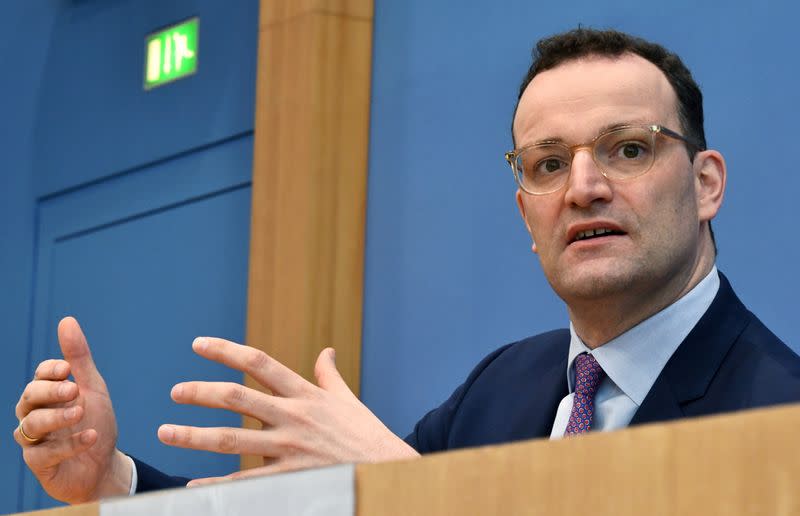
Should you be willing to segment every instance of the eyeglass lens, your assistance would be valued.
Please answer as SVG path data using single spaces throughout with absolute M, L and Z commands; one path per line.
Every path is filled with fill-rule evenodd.
M 655 160 L 654 133 L 646 128 L 632 127 L 614 130 L 600 135 L 590 146 L 579 146 L 571 148 L 561 143 L 542 143 L 524 149 L 516 158 L 516 173 L 524 189 L 534 193 L 547 193 L 559 189 L 567 180 L 575 152 L 582 148 L 591 147 L 593 159 L 603 174 L 612 179 L 625 179 L 635 177 L 649 170 Z

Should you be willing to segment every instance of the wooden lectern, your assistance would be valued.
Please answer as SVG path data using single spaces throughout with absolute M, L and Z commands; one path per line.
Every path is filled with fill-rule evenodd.
M 557 441 L 539 440 L 436 454 L 414 460 L 388 463 L 338 466 L 191 489 L 178 489 L 26 514 L 46 516 L 106 516 L 148 514 L 245 514 L 348 514 L 367 515 L 518 514 L 571 515 L 583 513 L 598 515 L 800 515 L 800 492 L 794 484 L 800 476 L 800 458 L 795 456 L 793 441 L 796 428 L 800 428 L 800 406 L 793 405 L 594 434 Z

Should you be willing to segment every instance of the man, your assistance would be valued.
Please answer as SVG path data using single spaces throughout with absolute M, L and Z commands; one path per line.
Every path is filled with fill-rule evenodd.
M 721 153 L 705 148 L 701 92 L 679 58 L 658 46 L 620 33 L 580 29 L 541 41 L 522 87 L 511 133 L 517 149 L 508 154 L 519 188 L 515 197 L 549 283 L 569 308 L 570 330 L 557 330 L 505 346 L 486 357 L 446 402 L 422 418 L 405 442 L 390 432 L 349 390 L 335 369 L 333 349 L 322 351 L 315 368 L 318 386 L 311 384 L 261 352 L 220 339 L 198 338 L 192 346 L 199 355 L 247 373 L 273 392 L 271 396 L 235 384 L 188 382 L 176 385 L 171 394 L 176 402 L 233 410 L 264 422 L 263 430 L 162 425 L 157 435 L 165 444 L 204 450 L 265 456 L 265 467 L 229 475 L 233 478 L 333 463 L 391 460 L 429 452 L 536 437 L 554 437 L 800 400 L 800 359 L 742 305 L 715 266 L 716 251 L 710 224 L 721 205 L 727 176 Z M 140 462 L 135 463 L 116 448 L 116 423 L 105 383 L 92 362 L 87 343 L 75 320 L 67 317 L 58 327 L 64 359 L 41 363 L 16 408 L 20 423 L 14 434 L 27 463 L 50 495 L 73 504 L 110 495 L 185 484 L 189 480 L 169 477 Z M 190 486 L 219 480 L 195 479 Z

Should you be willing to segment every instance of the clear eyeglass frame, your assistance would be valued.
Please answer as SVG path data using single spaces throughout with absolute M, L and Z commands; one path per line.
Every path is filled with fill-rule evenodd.
M 572 146 L 559 142 L 551 141 L 541 142 L 510 151 L 505 154 L 505 159 L 511 167 L 516 182 L 522 191 L 534 195 L 543 195 L 555 192 L 560 189 L 566 184 L 575 155 L 580 150 L 589 149 L 594 162 L 605 177 L 612 180 L 626 180 L 641 176 L 651 169 L 657 158 L 655 139 L 659 134 L 685 143 L 692 153 L 705 150 L 703 146 L 664 126 L 652 124 L 653 125 L 627 125 L 619 126 L 598 135 L 589 142 Z M 633 173 L 629 170 L 621 173 L 598 157 L 597 152 L 599 145 L 609 141 L 613 141 L 614 137 L 637 130 L 642 130 L 640 137 L 649 139 L 650 156 L 646 162 L 636 164 Z M 557 149 L 562 152 L 559 156 L 544 159 L 559 159 L 569 156 L 569 162 L 564 162 L 567 170 L 560 172 L 548 186 L 537 189 L 525 184 L 524 176 L 523 157 L 528 154 L 540 149 Z M 628 139 L 621 143 L 627 143 L 632 140 Z

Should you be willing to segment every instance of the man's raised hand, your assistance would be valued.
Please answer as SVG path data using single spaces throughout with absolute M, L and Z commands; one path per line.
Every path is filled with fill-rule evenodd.
M 116 447 L 117 429 L 114 412 L 105 382 L 95 366 L 84 334 L 74 318 L 67 317 L 58 324 L 58 338 L 64 359 L 45 360 L 38 365 L 33 380 L 25 388 L 16 407 L 16 415 L 21 424 L 14 432 L 14 438 L 22 448 L 24 460 L 49 495 L 67 503 L 81 503 L 119 494 L 127 494 L 130 488 L 131 473 L 130 462 Z M 71 373 L 75 382 L 68 380 Z
M 221 339 L 201 337 L 194 341 L 193 348 L 199 355 L 246 373 L 272 392 L 268 394 L 235 383 L 194 381 L 177 384 L 172 391 L 172 398 L 178 403 L 225 409 L 255 418 L 262 423 L 263 429 L 223 428 L 205 428 L 167 424 L 159 427 L 158 438 L 168 445 L 224 453 L 256 455 L 265 457 L 265 466 L 232 474 L 225 477 L 193 480 L 189 485 L 197 485 L 224 479 L 240 478 L 345 462 L 375 462 L 418 456 L 417 452 L 389 430 L 350 390 L 335 367 L 335 350 L 328 348 L 322 351 L 315 365 L 316 386 L 259 350 Z

